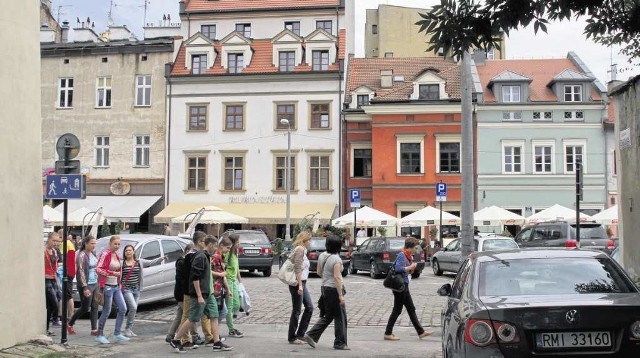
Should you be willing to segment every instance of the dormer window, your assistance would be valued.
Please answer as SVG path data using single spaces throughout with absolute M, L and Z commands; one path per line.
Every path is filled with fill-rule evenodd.
M 213 41 L 216 37 L 216 25 L 201 25 L 201 30 L 202 34 L 208 38 Z
M 251 24 L 249 23 L 240 23 L 235 25 L 235 31 L 239 32 L 239 33 L 248 38 L 252 37 L 251 36 Z
M 315 71 L 326 71 L 328 70 L 329 62 L 329 51 L 325 50 L 321 50 L 317 51 L 313 51 L 312 54 L 312 69 Z
M 369 105 L 369 95 L 367 94 L 363 95 L 357 95 L 357 108 L 360 108 L 365 105 Z
M 282 72 L 291 72 L 294 70 L 295 64 L 295 51 L 280 51 L 279 54 L 279 71 Z
M 439 84 L 422 84 L 420 85 L 419 86 L 419 98 L 417 99 L 424 100 L 436 100 L 440 99 L 440 88 Z
M 284 23 L 285 30 L 286 29 L 287 29 L 291 31 L 297 35 L 300 36 L 300 22 L 298 21 L 288 21 Z
M 565 102 L 581 102 L 582 100 L 582 86 L 580 85 L 565 85 L 564 88 L 564 98 Z
M 203 54 L 199 54 L 197 55 L 192 55 L 192 61 L 191 65 L 193 74 L 204 74 L 207 68 L 207 55 Z
M 241 73 L 244 67 L 244 55 L 240 53 L 232 53 L 228 54 L 228 65 L 229 73 Z
M 520 102 L 520 86 L 508 85 L 503 85 L 502 88 L 502 101 L 505 102 Z

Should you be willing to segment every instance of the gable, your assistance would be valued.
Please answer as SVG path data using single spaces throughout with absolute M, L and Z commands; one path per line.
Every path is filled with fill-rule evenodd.
M 302 38 L 298 36 L 294 33 L 291 31 L 287 29 L 285 29 L 273 38 L 272 42 L 275 44 L 284 43 L 300 43 L 302 42 Z
M 446 82 L 446 80 L 438 75 L 435 71 L 431 70 L 428 70 L 417 76 L 416 77 L 413 82 L 420 83 L 442 83 Z
M 252 41 L 241 34 L 235 31 L 234 31 L 221 40 L 220 43 L 223 45 L 250 45 Z
M 185 46 L 213 46 L 214 44 L 211 40 L 202 34 L 202 33 L 198 32 L 185 41 Z
M 333 42 L 337 41 L 337 38 L 320 28 L 318 28 L 310 34 L 305 38 L 305 42 Z

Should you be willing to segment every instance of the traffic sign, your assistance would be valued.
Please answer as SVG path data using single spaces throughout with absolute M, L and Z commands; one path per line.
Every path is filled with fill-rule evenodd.
M 440 182 L 435 185 L 436 193 L 436 201 L 446 201 L 447 189 L 447 184 L 442 182 Z
M 78 160 L 69 160 L 67 165 L 65 165 L 65 161 L 63 160 L 57 160 L 55 163 L 55 173 L 58 174 L 80 174 L 80 161 Z
M 56 144 L 56 150 L 58 155 L 60 159 L 64 159 L 67 152 L 68 154 L 67 159 L 71 159 L 75 158 L 78 154 L 80 149 L 80 143 L 78 138 L 74 135 L 70 133 L 66 133 L 59 137 Z
M 76 174 L 64 174 L 60 175 L 56 174 L 57 175 L 48 175 L 46 178 L 45 199 L 84 199 L 86 196 L 86 185 L 85 176 Z
M 353 208 L 359 208 L 361 205 L 361 193 L 360 189 L 350 189 L 350 207 Z

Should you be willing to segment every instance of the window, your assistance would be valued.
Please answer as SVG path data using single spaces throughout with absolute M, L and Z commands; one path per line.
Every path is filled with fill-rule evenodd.
M 297 35 L 300 36 L 300 22 L 298 21 L 289 21 L 284 23 L 285 29 L 287 29 L 291 31 Z
M 109 136 L 95 136 L 95 167 L 109 167 L 109 146 L 110 140 Z
M 279 54 L 279 71 L 284 72 L 291 72 L 294 70 L 295 62 L 295 52 L 293 51 L 280 51 Z
M 276 190 L 286 190 L 286 176 L 287 156 L 286 155 L 282 156 L 278 156 L 275 158 L 276 162 L 275 174 L 276 176 Z M 290 190 L 295 190 L 296 177 L 295 162 L 295 158 L 292 154 L 291 161 L 291 168 L 290 173 L 291 177 L 290 184 Z
M 216 25 L 201 25 L 201 33 L 208 38 L 213 41 L 216 37 Z
M 584 146 L 576 144 L 566 144 L 565 147 L 565 173 L 575 173 L 577 163 L 584 163 L 583 154 L 584 156 Z
M 424 85 L 419 85 L 419 99 L 428 100 L 436 100 L 440 99 L 440 88 L 439 84 L 428 84 Z
M 193 55 L 192 58 L 192 74 L 203 74 L 206 72 L 207 66 L 207 55 L 203 54 L 199 54 L 201 55 Z
M 244 67 L 243 60 L 244 62 L 244 58 L 243 54 L 231 53 L 229 54 L 228 55 L 228 63 L 229 73 L 241 73 Z
M 503 145 L 503 174 L 518 174 L 523 172 L 522 170 L 523 166 L 522 159 L 523 147 L 520 145 Z
M 244 105 L 226 105 L 225 108 L 225 130 L 241 130 L 245 128 L 243 126 L 244 122 Z
M 357 95 L 357 108 L 361 108 L 364 105 L 368 105 L 369 103 L 369 95 Z
M 182 247 L 175 241 L 171 240 L 162 240 L 162 246 L 164 255 L 167 256 L 167 261 L 164 263 L 169 263 L 174 262 L 182 256 L 183 252 Z
M 552 157 L 553 145 L 544 145 L 534 144 L 534 173 L 552 173 Z
M 565 111 L 564 114 L 564 119 L 567 120 L 571 120 L 580 121 L 584 120 L 584 112 L 582 111 Z
M 160 245 L 158 241 L 151 241 L 147 243 L 146 243 L 143 248 L 141 252 L 141 256 L 139 256 L 143 259 L 149 260 L 153 260 L 161 257 Z
M 249 23 L 241 23 L 235 25 L 235 30 L 240 33 L 244 36 L 248 38 L 252 37 L 251 36 L 251 24 Z
M 188 130 L 193 131 L 207 131 L 207 106 L 203 105 L 193 105 L 189 107 L 189 117 Z
M 151 75 L 140 75 L 136 77 L 136 106 L 151 106 Z
M 421 143 L 400 143 L 400 173 L 421 173 Z
M 59 78 L 59 98 L 58 102 L 59 104 L 59 108 L 73 108 L 73 78 Z
M 385 52 L 384 57 L 387 58 L 393 58 L 393 52 Z
M 328 103 L 315 103 L 311 105 L 311 129 L 326 129 L 330 128 L 329 108 L 330 104 Z
M 203 153 L 199 154 L 191 154 L 187 156 L 187 190 L 196 191 L 202 191 L 206 190 L 206 183 L 207 161 L 207 155 Z
M 332 21 L 330 20 L 320 20 L 316 21 L 316 27 L 317 29 L 320 28 L 324 30 L 329 33 L 332 33 Z
M 550 111 L 541 112 L 539 111 L 534 111 L 533 114 L 533 120 L 538 121 L 548 121 L 552 120 L 552 112 Z
M 324 71 L 328 70 L 329 62 L 329 51 L 325 50 L 321 50 L 319 51 L 312 51 L 312 69 L 315 71 Z
M 522 112 L 518 111 L 514 111 L 516 112 L 503 112 L 503 121 L 521 121 L 522 119 Z
M 372 177 L 372 149 L 353 149 L 353 177 Z
M 330 190 L 330 160 L 328 155 L 311 155 L 310 158 L 309 172 L 310 180 L 310 190 L 314 191 L 325 190 Z
M 444 173 L 460 173 L 460 143 L 439 143 L 440 163 L 440 168 L 439 172 Z
M 378 25 L 374 25 L 376 24 L 372 25 L 372 34 L 378 34 Z
M 502 96 L 503 102 L 520 102 L 520 86 L 502 86 Z
M 150 135 L 136 135 L 134 145 L 134 165 L 138 167 L 149 167 L 150 142 Z
M 581 102 L 582 100 L 582 86 L 580 85 L 565 85 L 564 88 L 564 100 L 567 102 Z
M 276 104 L 276 129 L 287 129 L 288 126 L 280 122 L 281 119 L 286 119 L 289 121 L 289 125 L 292 129 L 296 128 L 295 113 L 295 104 Z
M 615 150 L 613 152 L 613 162 L 612 160 L 613 168 L 613 175 L 617 175 L 617 161 L 616 163 L 617 158 L 617 154 Z
M 224 190 L 243 190 L 243 179 L 244 175 L 243 166 L 243 157 L 239 156 L 229 156 L 224 158 Z
M 96 106 L 102 108 L 107 108 L 111 107 L 111 80 L 112 80 L 110 76 L 106 77 L 98 77 L 97 80 Z

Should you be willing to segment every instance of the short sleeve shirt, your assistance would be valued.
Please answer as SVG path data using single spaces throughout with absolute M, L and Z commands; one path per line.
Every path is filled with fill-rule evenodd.
M 336 265 L 340 265 L 342 271 L 342 260 L 338 254 L 332 254 L 327 258 L 323 268 L 322 279 L 322 286 L 332 287 L 336 288 L 337 286 L 333 273 L 334 267 Z
M 211 258 L 211 266 L 213 272 L 225 272 L 225 266 L 224 261 L 222 255 L 217 251 Z M 214 277 L 214 284 L 213 291 L 215 297 L 220 297 L 222 294 L 222 290 L 224 286 L 224 278 L 220 277 Z

